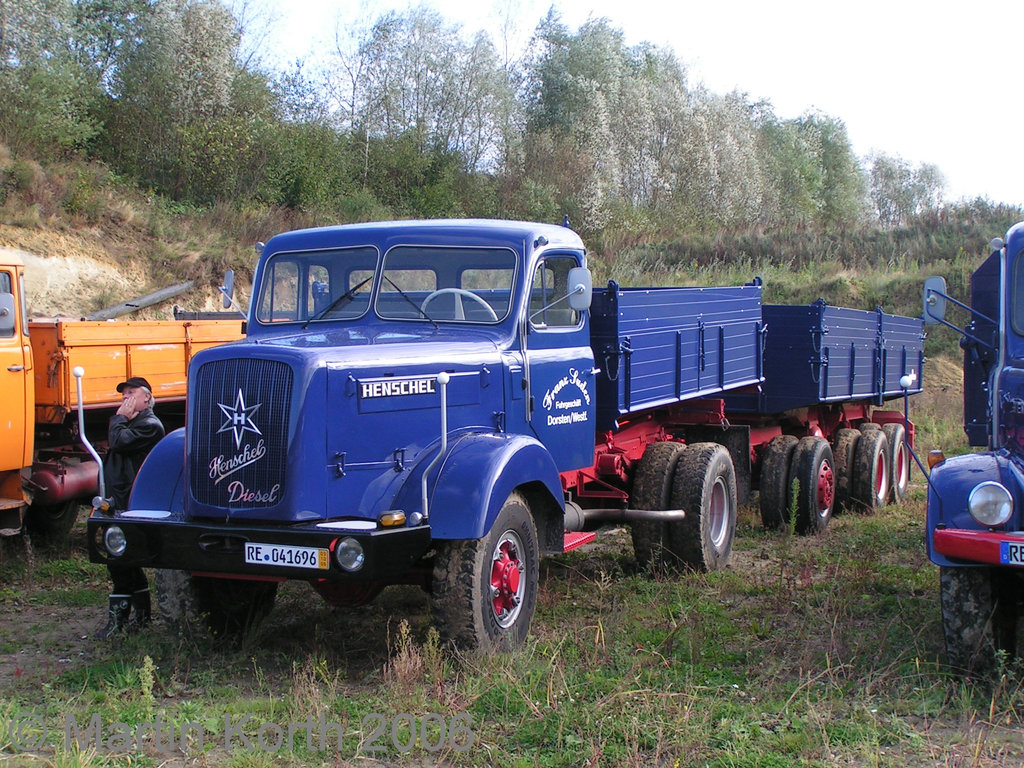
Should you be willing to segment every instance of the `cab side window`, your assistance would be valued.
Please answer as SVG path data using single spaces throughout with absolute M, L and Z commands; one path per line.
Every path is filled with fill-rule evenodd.
M 576 328 L 580 322 L 580 313 L 570 307 L 568 299 L 568 275 L 570 270 L 578 265 L 574 258 L 553 256 L 545 259 L 538 266 L 533 277 L 530 300 L 530 323 L 537 328 Z
M 4 271 L 0 271 L 0 293 L 6 297 L 7 301 L 0 303 L 0 307 L 14 307 L 13 284 L 11 273 Z M 10 338 L 14 336 L 16 328 L 13 322 L 9 322 L 0 324 L 0 338 Z

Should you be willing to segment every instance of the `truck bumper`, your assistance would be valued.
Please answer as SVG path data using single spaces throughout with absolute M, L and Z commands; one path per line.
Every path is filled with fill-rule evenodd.
M 933 533 L 933 547 L 936 552 L 946 557 L 970 563 L 997 565 L 1012 567 L 1024 567 L 1024 532 L 997 532 L 962 529 L 938 528 Z
M 92 562 L 117 566 L 163 568 L 202 573 L 283 579 L 346 581 L 398 581 L 430 547 L 431 533 L 429 525 L 364 530 L 344 528 L 342 522 L 332 523 L 330 528 L 307 524 L 284 526 L 224 524 L 180 520 L 172 518 L 148 519 L 117 514 L 107 515 L 94 512 L 87 522 L 89 555 Z M 354 571 L 344 570 L 335 558 L 335 549 L 340 540 L 352 538 L 364 549 L 363 566 Z M 104 546 L 105 534 L 113 526 L 121 528 L 126 544 L 123 554 L 113 557 Z M 283 550 L 294 546 L 320 552 L 309 552 L 308 567 L 287 564 L 285 560 L 294 560 Z

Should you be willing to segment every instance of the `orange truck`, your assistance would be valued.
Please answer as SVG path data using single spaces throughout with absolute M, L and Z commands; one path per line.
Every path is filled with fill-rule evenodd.
M 155 409 L 168 431 L 183 426 L 188 362 L 197 351 L 243 337 L 243 318 L 203 320 L 147 321 L 95 321 L 64 319 L 28 319 L 25 297 L 23 261 L 14 253 L 0 249 L 0 535 L 13 535 L 25 529 L 48 544 L 62 540 L 76 519 L 79 503 L 87 502 L 98 492 L 98 465 L 82 444 L 77 413 L 78 399 L 74 368 L 83 367 L 83 421 L 88 439 L 103 455 L 109 418 L 122 402 L 115 385 L 134 375 L 144 376 L 154 388 Z

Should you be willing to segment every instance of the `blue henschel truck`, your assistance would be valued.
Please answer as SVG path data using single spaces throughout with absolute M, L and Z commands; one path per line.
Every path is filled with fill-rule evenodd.
M 187 428 L 170 433 L 142 466 L 128 511 L 92 513 L 87 526 L 93 561 L 156 568 L 161 611 L 172 621 L 203 614 L 214 631 L 241 628 L 270 610 L 279 581 L 302 579 L 335 606 L 363 604 L 388 584 L 417 583 L 430 593 L 437 627 L 445 640 L 464 648 L 503 649 L 523 642 L 535 610 L 540 556 L 579 547 L 609 520 L 629 523 L 639 564 L 713 570 L 729 561 L 738 504 L 758 489 L 765 525 L 811 533 L 824 529 L 838 504 L 872 510 L 905 493 L 914 426 L 901 413 L 877 407 L 921 388 L 923 323 L 919 320 L 826 306 L 763 306 L 760 283 L 716 288 L 592 288 L 582 239 L 566 226 L 503 221 L 458 220 L 373 223 L 288 232 L 265 244 L 255 274 L 245 340 L 198 353 L 189 368 Z
M 970 311 L 973 319 L 963 332 L 964 366 L 964 422 L 969 444 L 989 450 L 945 459 L 940 455 L 932 457 L 927 515 L 927 543 L 930 560 L 940 567 L 941 605 L 948 660 L 952 667 L 981 677 L 999 669 L 1000 654 L 1008 660 L 1019 652 L 1024 633 L 1024 494 L 1024 222 L 1011 227 L 1004 239 L 993 240 L 991 254 L 972 275 L 970 307 L 947 297 L 943 278 L 929 278 L 924 290 L 924 316 L 926 323 L 948 324 L 943 317 L 949 300 Z

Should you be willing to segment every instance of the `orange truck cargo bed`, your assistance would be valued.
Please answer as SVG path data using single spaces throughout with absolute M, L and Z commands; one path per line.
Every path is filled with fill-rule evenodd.
M 77 390 L 73 369 L 79 365 L 84 369 L 83 388 L 83 403 L 86 408 L 111 407 L 121 400 L 115 389 L 117 384 L 134 375 L 143 376 L 151 383 L 156 401 L 183 400 L 185 396 L 188 364 L 194 354 L 202 349 L 242 338 L 242 317 L 237 319 L 178 321 L 119 321 L 33 320 L 29 323 L 34 365 L 34 379 L 37 423 L 61 423 L 77 406 Z

